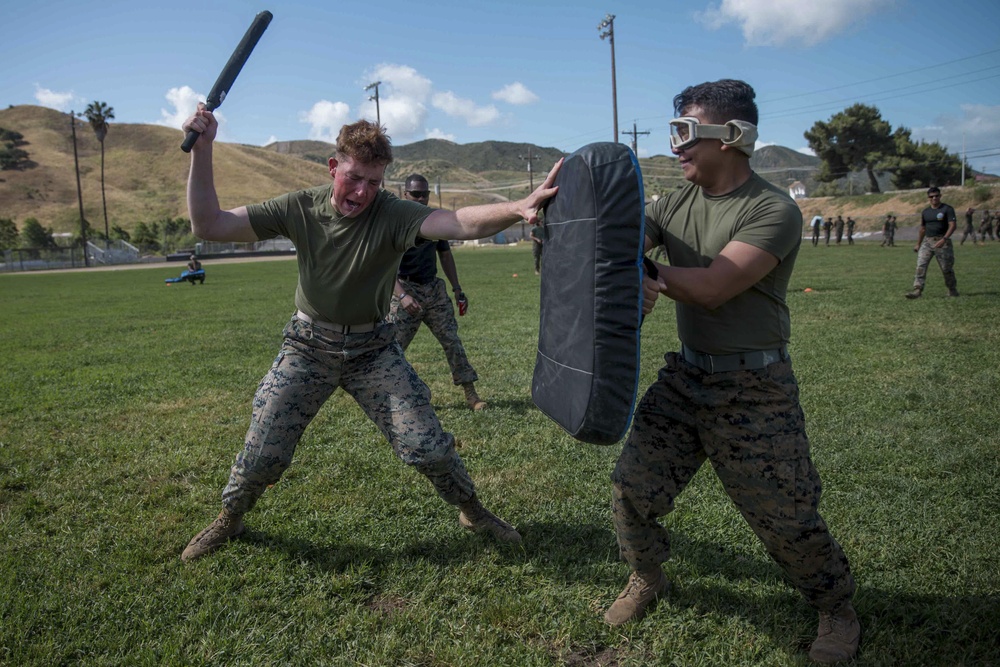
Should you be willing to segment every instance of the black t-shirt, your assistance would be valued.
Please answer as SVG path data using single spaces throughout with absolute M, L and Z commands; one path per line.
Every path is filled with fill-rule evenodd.
M 418 238 L 418 243 L 404 253 L 398 271 L 398 275 L 401 279 L 418 284 L 427 284 L 434 280 L 437 274 L 437 264 L 436 251 L 451 251 L 447 240 L 430 241 Z
M 937 237 L 942 236 L 947 232 L 950 223 L 957 221 L 956 213 L 953 207 L 942 202 L 938 208 L 927 207 L 923 210 L 921 223 L 925 230 L 925 236 Z

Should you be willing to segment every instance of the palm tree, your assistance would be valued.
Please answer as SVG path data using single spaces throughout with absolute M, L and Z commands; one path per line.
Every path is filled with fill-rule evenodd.
M 105 158 L 104 141 L 108 131 L 108 120 L 115 118 L 113 109 L 104 102 L 95 101 L 89 104 L 84 113 L 101 145 L 101 179 L 103 211 L 104 215 L 106 244 L 110 240 L 105 191 Z

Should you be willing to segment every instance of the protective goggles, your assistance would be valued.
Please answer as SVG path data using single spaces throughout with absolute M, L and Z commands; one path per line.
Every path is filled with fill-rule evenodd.
M 669 121 L 671 133 L 670 137 L 671 147 L 675 150 L 679 150 L 693 146 L 702 139 L 720 139 L 724 145 L 733 146 L 747 155 L 752 156 L 758 133 L 755 125 L 745 121 L 733 120 L 721 125 L 703 124 L 693 117 L 680 117 Z

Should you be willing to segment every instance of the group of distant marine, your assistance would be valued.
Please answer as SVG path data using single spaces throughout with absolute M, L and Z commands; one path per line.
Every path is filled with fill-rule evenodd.
M 840 214 L 834 219 L 825 217 L 820 213 L 812 218 L 810 225 L 813 246 L 819 246 L 821 231 L 826 245 L 830 245 L 832 233 L 837 245 L 841 244 L 846 232 L 847 245 L 853 245 L 856 223 L 850 215 L 845 221 Z M 1000 240 L 1000 210 L 992 212 L 987 209 L 983 209 L 978 228 L 974 224 L 975 208 L 969 207 L 965 214 L 966 224 L 960 244 L 964 244 L 970 237 L 973 245 L 986 243 L 987 238 L 994 241 Z M 886 215 L 882 228 L 882 247 L 895 247 L 895 233 L 898 226 L 896 216 L 890 213 Z
M 991 214 L 990 210 L 984 209 L 982 213 L 978 230 L 980 238 L 979 243 L 985 245 L 987 237 L 991 240 L 997 241 L 997 237 L 994 233 L 994 227 L 1000 232 L 1000 211 L 996 211 Z M 970 236 L 974 246 L 977 242 L 974 221 L 975 208 L 969 207 L 965 214 L 966 224 L 960 244 L 961 246 Z
M 822 229 L 825 239 L 825 245 L 830 245 L 831 236 L 831 232 L 835 230 L 835 243 L 839 245 L 842 241 L 846 230 L 846 237 L 848 245 L 854 245 L 854 232 L 856 223 L 851 216 L 848 216 L 846 222 L 840 214 L 835 219 L 824 218 L 821 213 L 812 218 L 810 225 L 812 232 L 812 245 L 816 247 L 819 243 L 820 233 Z

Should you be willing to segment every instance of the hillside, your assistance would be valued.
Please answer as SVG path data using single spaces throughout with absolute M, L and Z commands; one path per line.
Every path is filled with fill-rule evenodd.
M 185 186 L 190 158 L 179 149 L 183 136 L 178 130 L 153 125 L 112 123 L 105 141 L 105 176 L 109 222 L 131 230 L 138 221 L 150 222 L 165 218 L 186 217 Z M 0 127 L 22 133 L 31 163 L 27 169 L 0 171 L 0 216 L 14 219 L 19 225 L 30 216 L 57 232 L 76 232 L 79 218 L 72 138 L 68 114 L 37 106 L 17 106 L 0 110 Z M 277 155 L 260 147 L 221 143 L 215 149 L 217 189 L 223 206 L 234 206 L 321 182 L 328 177 L 325 167 L 290 156 Z M 100 173 L 100 146 L 86 120 L 79 120 L 76 130 L 84 213 L 91 226 L 103 230 Z
M 432 196 L 430 204 L 449 208 L 516 198 L 527 194 L 531 180 L 537 185 L 554 162 L 564 155 L 559 150 L 520 143 L 492 141 L 461 145 L 437 138 L 394 147 L 395 160 L 386 173 L 386 187 L 400 194 L 402 180 L 411 172 L 423 173 L 433 185 L 441 184 L 441 197 Z M 30 216 L 56 232 L 77 232 L 79 223 L 73 149 L 68 114 L 41 107 L 24 105 L 0 110 L 0 127 L 22 133 L 30 161 L 25 169 L 0 171 L 0 217 L 11 218 L 20 226 Z M 190 158 L 180 150 L 181 132 L 157 125 L 111 123 L 106 140 L 106 186 L 109 223 L 131 231 L 139 221 L 148 223 L 166 218 L 186 217 L 185 188 Z M 326 162 L 334 146 L 319 141 L 288 141 L 261 147 L 218 142 L 215 152 L 216 183 L 221 205 L 228 207 L 261 200 L 281 193 L 326 182 L 329 178 Z M 824 214 L 854 215 L 863 228 L 878 225 L 877 217 L 891 211 L 902 217 L 921 208 L 923 192 L 799 200 L 808 220 L 822 207 Z M 87 122 L 77 122 L 77 140 L 85 216 L 93 228 L 103 231 L 100 174 L 100 146 Z M 768 180 L 785 189 L 793 180 L 804 180 L 819 160 L 779 146 L 766 146 L 756 152 L 750 163 Z M 675 157 L 659 155 L 640 159 L 646 196 L 664 195 L 684 183 Z M 1000 188 L 986 189 L 986 199 L 978 199 L 972 189 L 946 190 L 945 199 L 961 212 L 967 207 L 1000 209 Z M 530 178 L 525 157 L 533 156 Z

